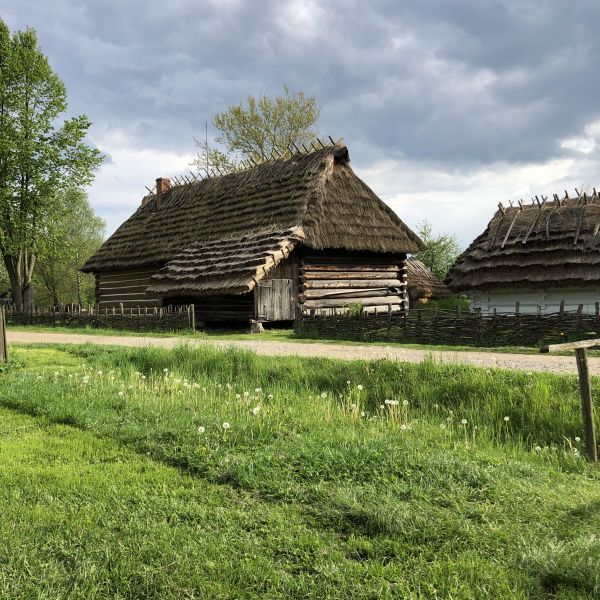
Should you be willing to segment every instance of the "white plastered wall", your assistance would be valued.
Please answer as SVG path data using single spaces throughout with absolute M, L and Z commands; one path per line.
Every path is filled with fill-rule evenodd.
M 525 314 L 535 314 L 540 310 L 542 314 L 554 313 L 560 310 L 561 300 L 565 302 L 564 311 L 576 311 L 581 303 L 584 313 L 595 314 L 595 303 L 600 301 L 600 285 L 595 287 L 577 288 L 543 288 L 537 289 L 515 288 L 508 288 L 484 290 L 472 290 L 469 294 L 471 311 L 481 309 L 482 314 L 492 314 L 495 307 L 497 314 L 508 313 L 514 313 L 516 309 L 516 303 L 519 302 L 519 312 Z

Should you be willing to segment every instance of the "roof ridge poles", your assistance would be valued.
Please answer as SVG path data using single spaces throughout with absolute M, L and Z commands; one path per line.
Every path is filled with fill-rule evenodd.
M 547 198 L 542 195 L 542 201 L 541 204 L 537 196 L 535 197 L 538 205 L 538 213 L 533 223 L 528 230 L 523 240 L 522 239 L 522 244 L 526 244 L 529 237 L 537 225 L 542 215 L 543 210 L 542 210 L 546 202 Z
M 509 227 L 500 248 L 504 248 L 510 234 L 516 221 L 519 214 L 523 211 L 523 207 L 522 200 L 519 200 L 519 209 L 517 210 Z

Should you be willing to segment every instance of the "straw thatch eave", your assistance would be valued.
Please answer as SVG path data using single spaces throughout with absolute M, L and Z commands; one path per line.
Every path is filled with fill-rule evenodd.
M 415 257 L 410 257 L 406 263 L 407 285 L 409 297 L 412 299 L 431 299 L 433 300 L 446 298 L 452 293 L 448 287 L 434 275 L 428 267 Z
M 600 280 L 600 199 L 595 196 L 580 196 L 525 206 L 512 207 L 498 210 L 483 233 L 477 237 L 458 259 L 448 275 L 446 282 L 451 289 L 457 291 L 480 289 L 519 287 L 571 287 L 597 285 Z

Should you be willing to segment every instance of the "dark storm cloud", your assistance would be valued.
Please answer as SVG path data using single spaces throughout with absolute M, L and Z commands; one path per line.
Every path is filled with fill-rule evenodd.
M 72 111 L 89 113 L 98 131 L 118 129 L 141 146 L 180 152 L 191 152 L 193 135 L 202 135 L 205 119 L 250 94 L 275 93 L 284 84 L 316 95 L 322 105 L 321 131 L 345 138 L 353 147 L 353 160 L 369 162 L 383 155 L 454 164 L 543 161 L 564 153 L 560 140 L 580 134 L 585 125 L 600 117 L 598 65 L 600 42 L 594 30 L 600 19 L 600 3 L 590 0 L 531 2 L 524 1 L 456 0 L 311 2 L 253 1 L 127 1 L 80 2 L 57 0 L 51 4 L 16 0 L 3 13 L 11 28 L 36 27 L 42 47 L 69 87 Z

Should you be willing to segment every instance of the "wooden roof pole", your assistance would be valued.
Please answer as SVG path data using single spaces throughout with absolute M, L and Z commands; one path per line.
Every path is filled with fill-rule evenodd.
M 520 203 L 519 209 L 515 214 L 515 215 L 508 229 L 504 239 L 501 245 L 501 248 L 504 248 L 505 245 L 511 232 L 516 220 L 518 216 L 522 211 L 523 210 L 522 201 L 518 202 Z
M 526 234 L 521 244 L 526 244 L 527 241 L 530 235 L 537 225 L 541 217 L 543 207 L 546 203 L 547 197 L 542 196 L 542 200 L 541 204 L 539 200 L 536 195 L 536 200 L 538 204 L 538 214 L 534 222 L 529 229 Z

